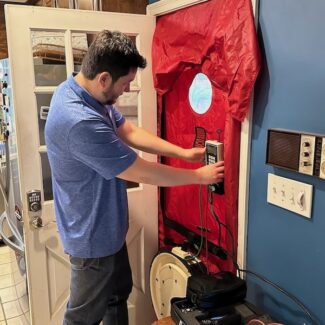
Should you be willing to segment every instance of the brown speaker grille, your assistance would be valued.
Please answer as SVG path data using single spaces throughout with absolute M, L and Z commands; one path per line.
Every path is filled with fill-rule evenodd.
M 268 135 L 267 163 L 290 169 L 298 171 L 299 169 L 300 141 L 300 134 L 291 133 L 280 131 L 269 130 Z

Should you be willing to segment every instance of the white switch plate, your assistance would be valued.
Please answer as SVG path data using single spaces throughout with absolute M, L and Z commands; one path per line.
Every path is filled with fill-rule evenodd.
M 308 218 L 311 218 L 312 202 L 313 187 L 312 185 L 296 181 L 269 173 L 268 175 L 267 202 L 273 204 L 301 215 Z

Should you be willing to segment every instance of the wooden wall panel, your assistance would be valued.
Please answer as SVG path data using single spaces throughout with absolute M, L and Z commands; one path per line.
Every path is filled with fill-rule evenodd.
M 145 14 L 146 12 L 146 7 L 148 4 L 148 0 L 102 0 L 102 3 L 103 11 L 120 12 L 126 13 Z
M 7 58 L 8 56 L 7 42 L 5 25 L 4 6 L 4 4 L 0 4 L 0 59 Z
M 146 12 L 146 7 L 148 4 L 148 0 L 102 0 L 102 5 L 103 11 L 120 12 L 126 13 L 145 14 Z M 5 25 L 4 8 L 4 4 L 0 4 L 0 59 L 6 58 L 8 57 L 7 42 Z M 51 1 L 42 0 L 38 0 L 36 5 L 41 5 L 48 6 Z

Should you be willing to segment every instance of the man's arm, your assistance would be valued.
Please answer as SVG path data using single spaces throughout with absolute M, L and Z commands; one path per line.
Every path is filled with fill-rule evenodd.
M 211 184 L 221 182 L 224 176 L 224 169 L 223 162 L 219 162 L 215 164 L 209 165 L 196 169 L 189 169 L 177 168 L 153 162 L 149 162 L 139 157 L 138 157 L 131 166 L 117 176 L 119 178 L 135 182 L 155 185 L 160 186 L 174 186 L 190 184 Z
M 119 136 L 125 143 L 134 148 L 146 152 L 163 156 L 179 158 L 187 161 L 194 162 L 202 162 L 204 158 L 205 148 L 197 148 L 185 149 L 178 146 L 170 143 L 149 132 L 142 128 L 137 127 L 128 121 L 126 120 L 117 130 Z

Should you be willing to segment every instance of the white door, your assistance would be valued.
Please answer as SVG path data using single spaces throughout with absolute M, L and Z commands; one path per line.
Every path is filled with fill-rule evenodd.
M 141 54 L 147 58 L 148 67 L 139 73 L 136 80 L 131 86 L 131 92 L 122 97 L 118 104 L 124 114 L 140 125 L 156 134 L 156 98 L 152 80 L 151 67 L 151 43 L 156 19 L 150 16 L 49 8 L 41 7 L 7 5 L 5 9 L 10 63 L 12 74 L 12 82 L 19 161 L 20 187 L 23 204 L 23 213 L 31 315 L 32 325 L 52 325 L 61 324 L 69 292 L 69 265 L 67 257 L 64 253 L 57 233 L 52 196 L 50 172 L 44 140 L 44 128 L 47 110 L 52 95 L 57 85 L 73 72 L 79 70 L 81 60 L 93 35 L 103 29 L 118 30 L 132 36 L 136 42 Z M 130 228 L 127 239 L 133 276 L 134 286 L 129 302 L 130 325 L 148 325 L 155 319 L 150 297 L 149 280 L 150 263 L 158 247 L 157 230 L 157 189 L 153 186 L 133 184 L 133 188 L 128 189 L 130 217 Z M 29 212 L 26 193 L 34 188 L 42 191 L 42 211 L 35 213 Z M 43 227 L 34 228 L 30 221 L 36 217 L 42 217 Z M 145 159 L 156 161 L 155 156 L 140 153 Z

